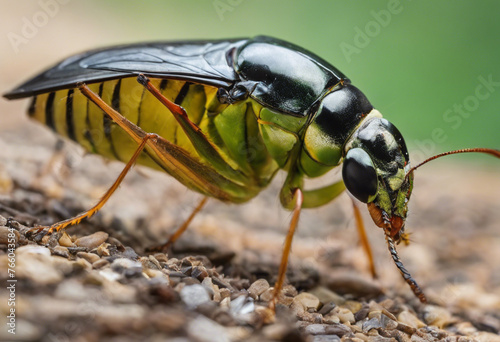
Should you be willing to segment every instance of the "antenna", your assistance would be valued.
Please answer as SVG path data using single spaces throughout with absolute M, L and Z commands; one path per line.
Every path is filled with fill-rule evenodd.
M 417 283 L 406 269 L 398 255 L 397 251 L 395 247 L 394 242 L 390 234 L 390 229 L 384 228 L 385 237 L 388 245 L 388 248 L 395 264 L 399 270 L 403 277 L 410 287 L 415 295 L 417 296 L 422 303 L 427 303 L 427 300 L 423 292 Z
M 417 165 L 413 167 L 407 172 L 406 177 L 406 178 L 413 172 L 418 168 L 427 163 L 438 158 L 449 155 L 463 153 L 475 153 L 473 152 L 489 154 L 494 156 L 498 158 L 500 158 L 500 150 L 491 149 L 487 148 L 464 148 L 466 149 L 461 149 L 442 153 L 438 154 L 427 159 Z

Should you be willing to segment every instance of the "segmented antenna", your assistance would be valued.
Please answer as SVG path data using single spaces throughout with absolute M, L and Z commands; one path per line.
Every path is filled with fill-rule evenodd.
M 399 270 L 403 277 L 410 287 L 415 295 L 417 296 L 422 303 L 427 303 L 427 299 L 417 283 L 413 278 L 410 273 L 406 270 L 402 262 L 399 257 L 392 238 L 390 234 L 390 229 L 384 229 L 385 236 L 388 246 L 388 248 L 395 264 Z
M 406 177 L 406 178 L 413 172 L 418 168 L 427 163 L 438 158 L 449 155 L 463 153 L 473 153 L 473 152 L 489 154 L 494 156 L 498 158 L 500 158 L 500 150 L 491 149 L 487 148 L 467 148 L 465 149 L 461 149 L 442 153 L 438 154 L 427 159 L 417 165 L 413 167 L 407 172 Z

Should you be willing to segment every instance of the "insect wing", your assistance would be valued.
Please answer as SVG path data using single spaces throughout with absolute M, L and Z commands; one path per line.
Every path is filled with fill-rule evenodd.
M 26 97 L 60 89 L 75 87 L 80 82 L 88 84 L 107 80 L 133 76 L 141 73 L 151 77 L 180 79 L 220 87 L 230 87 L 238 78 L 232 66 L 228 64 L 227 57 L 228 52 L 246 42 L 246 40 L 225 40 L 221 41 L 151 43 L 121 46 L 85 52 L 68 58 L 18 87 L 4 96 L 10 99 Z

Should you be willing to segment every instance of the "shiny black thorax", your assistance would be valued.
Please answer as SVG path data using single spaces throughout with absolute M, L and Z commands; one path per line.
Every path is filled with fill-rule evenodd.
M 242 45 L 228 52 L 228 62 L 233 64 L 234 69 L 240 79 L 234 84 L 228 92 L 234 96 L 231 101 L 236 101 L 248 96 L 265 106 L 279 112 L 295 116 L 310 116 L 310 122 L 314 119 L 316 124 L 337 144 L 343 145 L 361 121 L 373 108 L 369 101 L 361 91 L 351 84 L 350 80 L 334 66 L 312 53 L 292 44 L 269 37 L 257 37 L 247 41 Z

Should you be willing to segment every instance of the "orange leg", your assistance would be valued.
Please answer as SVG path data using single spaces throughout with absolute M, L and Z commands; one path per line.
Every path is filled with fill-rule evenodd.
M 85 84 L 79 83 L 78 87 L 82 94 L 99 107 L 103 111 L 139 145 L 137 149 L 118 178 L 97 204 L 89 210 L 69 219 L 54 224 L 50 227 L 36 227 L 30 233 L 37 233 L 48 228 L 45 233 L 51 233 L 79 223 L 82 219 L 87 218 L 95 214 L 106 202 L 110 198 L 139 156 L 143 151 L 175 178 L 195 190 L 222 200 L 233 201 L 232 190 L 240 190 L 241 186 L 222 176 L 213 168 L 204 164 L 190 156 L 188 152 L 164 139 L 156 134 L 146 132 L 116 111 L 85 85 Z M 192 217 L 200 210 L 204 203 L 203 201 L 183 226 L 187 226 Z M 178 233 L 175 238 L 179 236 L 181 232 Z
M 188 137 L 198 153 L 204 159 L 223 176 L 233 180 L 243 182 L 247 181 L 248 177 L 238 170 L 233 169 L 231 165 L 227 163 L 220 153 L 218 149 L 198 126 L 190 120 L 184 108 L 165 97 L 149 80 L 146 76 L 140 74 L 137 78 L 138 82 L 142 85 L 165 106 L 167 107 Z
M 288 233 L 285 242 L 284 246 L 279 270 L 278 274 L 278 278 L 274 288 L 274 293 L 273 298 L 270 304 L 270 308 L 274 310 L 276 304 L 279 298 L 280 293 L 284 283 L 290 253 L 294 234 L 295 233 L 301 210 L 303 202 L 303 195 L 302 190 L 297 188 L 294 192 L 294 196 L 296 200 Z
M 377 278 L 376 268 L 375 270 L 374 260 L 370 244 L 367 237 L 362 217 L 359 208 L 354 200 L 352 199 L 354 214 L 355 219 L 359 237 L 360 237 L 360 242 L 365 252 L 369 262 L 369 267 L 373 278 Z
M 162 245 L 153 247 L 146 250 L 150 252 L 161 251 L 165 251 L 184 233 L 195 216 L 203 207 L 206 203 L 209 197 L 204 197 L 198 204 L 190 215 L 187 219 L 170 237 L 166 243 Z
M 158 136 L 155 134 L 146 134 L 143 139 L 139 146 L 118 177 L 110 188 L 106 192 L 102 197 L 97 204 L 90 209 L 79 214 L 74 217 L 61 221 L 51 225 L 47 233 L 52 233 L 55 231 L 57 232 L 71 225 L 75 225 L 81 222 L 82 219 L 88 218 L 92 216 L 100 210 L 113 194 L 119 186 L 122 181 L 131 168 L 134 164 L 136 160 L 145 147 L 147 143 L 150 139 L 154 141 Z M 41 231 L 46 227 L 37 227 L 36 230 Z

